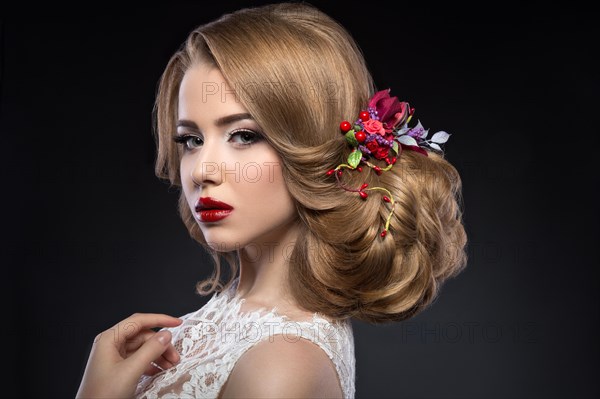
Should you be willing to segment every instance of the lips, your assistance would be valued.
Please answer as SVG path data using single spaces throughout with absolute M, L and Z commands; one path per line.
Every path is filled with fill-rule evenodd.
M 200 197 L 196 204 L 195 209 L 199 217 L 202 222 L 210 223 L 219 221 L 225 218 L 230 215 L 233 210 L 233 207 L 226 203 L 222 202 L 210 197 Z

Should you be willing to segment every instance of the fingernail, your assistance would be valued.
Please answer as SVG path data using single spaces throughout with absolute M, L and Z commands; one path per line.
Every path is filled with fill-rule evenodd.
M 157 333 L 158 337 L 158 341 L 163 345 L 169 344 L 170 340 L 166 333 Z
M 151 363 L 152 365 L 162 371 L 164 371 L 164 369 L 157 364 L 158 363 L 152 362 Z

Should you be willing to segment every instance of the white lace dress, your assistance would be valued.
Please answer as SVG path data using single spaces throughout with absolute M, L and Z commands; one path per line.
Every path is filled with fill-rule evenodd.
M 353 399 L 355 394 L 355 363 L 353 331 L 350 320 L 330 322 L 316 312 L 312 316 L 312 320 L 296 321 L 284 315 L 278 314 L 276 308 L 269 310 L 262 308 L 254 311 L 244 312 L 240 310 L 244 300 L 235 295 L 239 278 L 238 276 L 229 289 L 220 293 L 215 293 L 201 309 L 181 317 L 184 321 L 180 326 L 168 329 L 172 332 L 172 342 L 182 358 L 176 366 L 149 377 L 143 375 L 138 383 L 135 397 L 143 399 L 217 398 L 238 359 L 251 347 L 278 334 L 282 334 L 287 342 L 293 342 L 303 338 L 311 341 L 322 348 L 335 366 L 343 393 L 345 399 Z

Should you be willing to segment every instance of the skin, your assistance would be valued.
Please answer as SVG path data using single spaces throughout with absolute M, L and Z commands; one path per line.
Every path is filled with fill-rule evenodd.
M 238 360 L 220 393 L 219 398 L 278 398 L 343 398 L 342 391 L 338 381 L 335 368 L 322 349 L 310 341 L 303 339 L 291 342 L 282 335 L 275 335 L 272 341 L 268 340 L 259 343 L 250 349 Z
M 186 72 L 180 86 L 177 135 L 183 150 L 180 166 L 182 190 L 207 242 L 217 251 L 238 250 L 240 262 L 240 277 L 237 293 L 244 301 L 242 311 L 277 306 L 279 311 L 293 318 L 311 319 L 312 314 L 301 309 L 290 293 L 285 281 L 289 267 L 287 259 L 298 234 L 297 215 L 294 204 L 283 179 L 279 154 L 261 137 L 261 129 L 248 114 L 242 103 L 235 97 L 218 69 L 199 63 Z M 152 362 L 167 370 L 181 360 L 172 344 L 170 331 L 153 332 L 152 327 L 175 327 L 181 323 L 180 319 L 164 314 L 135 314 L 98 335 L 94 343 L 76 398 L 117 398 L 132 397 L 142 374 L 153 375 L 160 371 Z M 305 340 L 291 343 L 277 335 L 273 340 L 262 342 L 240 357 L 219 397 L 235 398 L 258 397 L 342 397 L 334 366 L 326 355 L 317 345 Z M 194 210 L 199 197 L 210 197 L 233 206 L 230 216 L 217 222 L 205 222 Z
M 168 368 L 179 362 L 180 357 L 171 342 L 171 335 L 169 331 L 154 332 L 151 328 L 160 327 L 174 327 L 180 325 L 182 320 L 168 315 L 160 314 L 146 314 L 136 313 L 97 335 L 94 341 L 86 367 L 76 398 L 124 398 L 133 396 L 139 379 L 143 374 L 153 375 L 161 371 L 150 363 L 154 362 L 162 368 Z
M 194 208 L 199 197 L 211 197 L 231 205 L 234 209 L 230 216 L 216 223 L 204 223 L 197 219 L 206 240 L 217 251 L 239 250 L 241 264 L 240 281 L 237 291 L 249 302 L 264 304 L 291 301 L 283 284 L 287 271 L 286 257 L 293 245 L 297 235 L 297 215 L 293 201 L 282 175 L 281 160 L 278 154 L 261 136 L 261 129 L 253 119 L 247 118 L 224 124 L 217 124 L 220 119 L 234 115 L 247 114 L 245 107 L 234 95 L 218 69 L 200 63 L 189 69 L 185 74 L 180 87 L 179 98 L 179 118 L 178 135 L 190 135 L 180 166 L 182 187 L 192 213 L 196 214 Z

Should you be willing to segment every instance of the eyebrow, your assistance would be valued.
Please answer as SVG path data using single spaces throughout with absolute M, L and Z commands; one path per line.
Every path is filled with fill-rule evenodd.
M 238 114 L 233 114 L 221 117 L 217 119 L 214 123 L 217 127 L 219 127 L 230 124 L 237 121 L 249 119 L 254 120 L 249 113 L 236 113 Z M 198 130 L 198 126 L 195 122 L 188 120 L 179 120 L 177 123 L 177 127 L 186 127 L 196 129 Z

